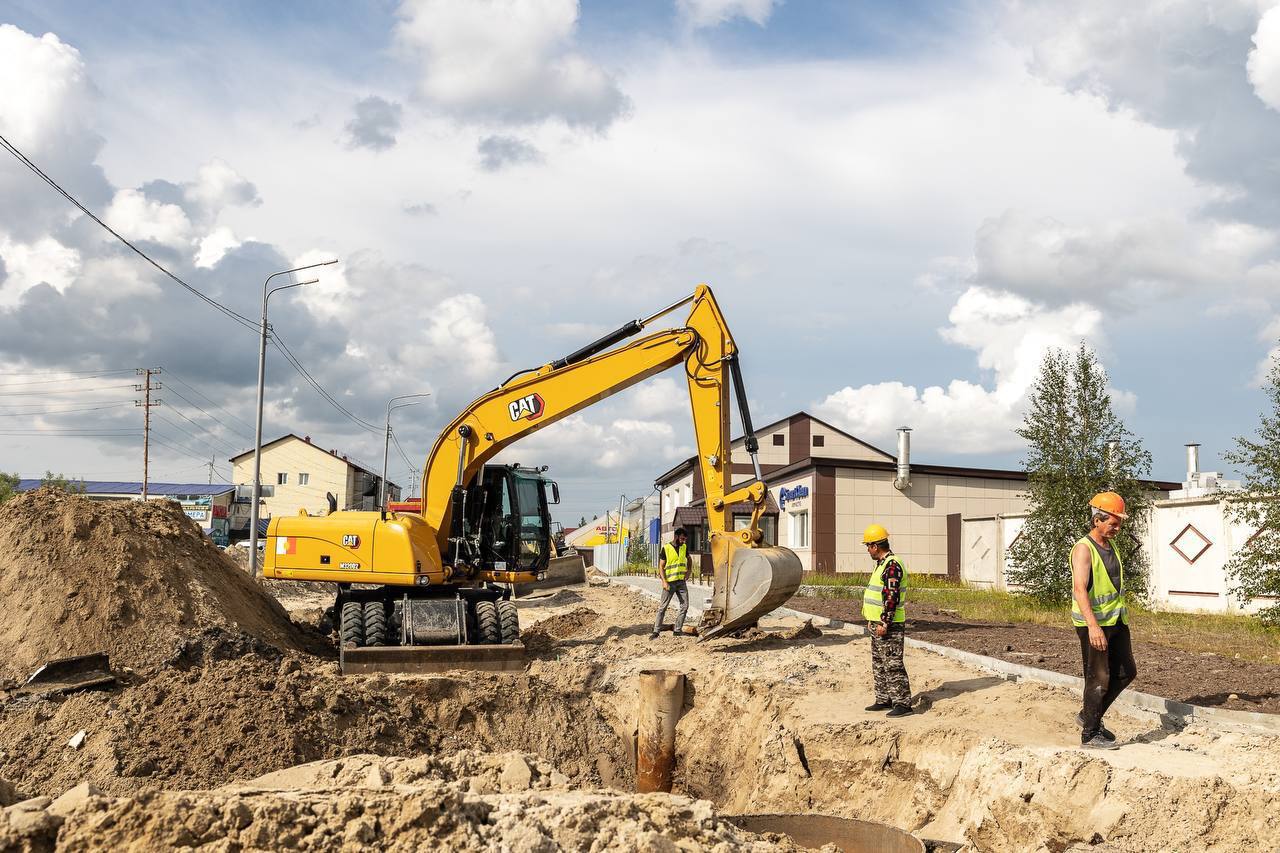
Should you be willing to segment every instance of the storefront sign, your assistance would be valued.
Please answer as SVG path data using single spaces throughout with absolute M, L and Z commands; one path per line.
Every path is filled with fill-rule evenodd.
M 807 486 L 801 485 L 790 489 L 784 488 L 779 491 L 779 505 L 781 509 L 785 509 L 788 502 L 794 502 L 799 500 L 808 498 L 810 492 Z

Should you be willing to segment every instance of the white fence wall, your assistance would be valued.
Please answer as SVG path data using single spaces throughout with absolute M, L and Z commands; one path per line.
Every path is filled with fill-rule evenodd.
M 1252 612 L 1276 602 L 1268 600 L 1238 601 L 1229 593 L 1224 567 L 1234 552 L 1245 545 L 1255 532 L 1228 520 L 1223 501 L 1219 496 L 1158 500 L 1152 508 L 1142 546 L 1150 559 L 1149 602 L 1154 609 L 1199 612 Z M 1008 550 L 1024 525 L 1026 515 L 1010 515 L 962 520 L 961 579 L 967 583 L 980 588 L 1007 589 L 1005 579 L 1009 566 Z M 1067 571 L 1064 553 L 1061 571 Z
M 1026 517 L 1023 513 L 962 520 L 961 551 L 961 580 L 975 587 L 1002 590 L 1006 589 L 1006 575 L 1009 568 L 1009 547 L 1021 532 Z

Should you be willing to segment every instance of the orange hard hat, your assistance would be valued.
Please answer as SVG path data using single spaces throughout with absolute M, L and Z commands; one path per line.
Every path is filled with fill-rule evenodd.
M 1127 519 L 1125 500 L 1115 492 L 1108 491 L 1096 494 L 1089 503 L 1091 507 L 1122 519 Z

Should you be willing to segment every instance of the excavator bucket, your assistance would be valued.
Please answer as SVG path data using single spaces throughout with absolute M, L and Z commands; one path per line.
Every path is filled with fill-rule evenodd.
M 751 626 L 762 616 L 782 605 L 794 595 L 802 580 L 803 568 L 798 556 L 786 547 L 730 547 L 728 559 L 716 566 L 711 607 L 706 611 L 699 637 L 706 639 Z

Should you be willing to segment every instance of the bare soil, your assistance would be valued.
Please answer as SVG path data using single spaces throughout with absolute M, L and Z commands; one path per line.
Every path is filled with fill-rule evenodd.
M 1171 699 L 1197 705 L 1247 711 L 1280 714 L 1280 666 L 1185 650 L 1146 642 L 1134 642 L 1133 647 L 1138 674 L 1132 688 Z M 988 656 L 1081 677 L 1083 668 L 1078 637 L 1069 623 L 1060 628 L 1039 625 L 984 622 L 957 617 L 926 603 L 913 603 L 908 610 L 907 632 L 910 637 Z M 857 623 L 862 623 L 860 599 L 795 597 L 787 605 L 802 612 Z
M 185 641 L 209 629 L 222 629 L 246 635 L 280 648 L 309 649 L 314 639 L 294 625 L 275 599 L 251 581 L 232 559 L 208 542 L 176 502 L 100 502 L 48 488 L 22 494 L 0 506 L 0 601 L 5 602 L 0 627 L 0 683 L 20 679 L 48 659 L 100 651 L 108 652 L 114 667 L 151 668 L 180 652 Z
M 815 628 L 799 620 L 766 619 L 750 636 L 699 642 L 667 635 L 648 640 L 655 602 L 614 584 L 565 590 L 518 604 L 531 658 L 525 672 L 342 677 L 333 659 L 269 641 L 236 623 L 177 622 L 177 650 L 105 689 L 44 698 L 0 692 L 0 801 L 0 850 L 203 849 L 403 850 L 422 849 L 737 851 L 792 850 L 794 844 L 733 829 L 724 814 L 815 813 L 875 820 L 976 851 L 1073 850 L 1239 850 L 1244 838 L 1257 849 L 1280 849 L 1280 736 L 1193 726 L 1173 731 L 1152 716 L 1112 711 L 1107 721 L 1124 745 L 1113 753 L 1083 752 L 1073 718 L 1079 700 L 1067 691 L 1032 683 L 1011 683 L 915 648 L 906 652 L 917 714 L 893 720 L 861 709 L 872 700 L 868 641 L 849 628 Z M 673 794 L 635 795 L 632 744 L 641 671 L 672 668 L 687 674 Z M 311 591 L 281 586 L 280 596 L 313 609 Z

